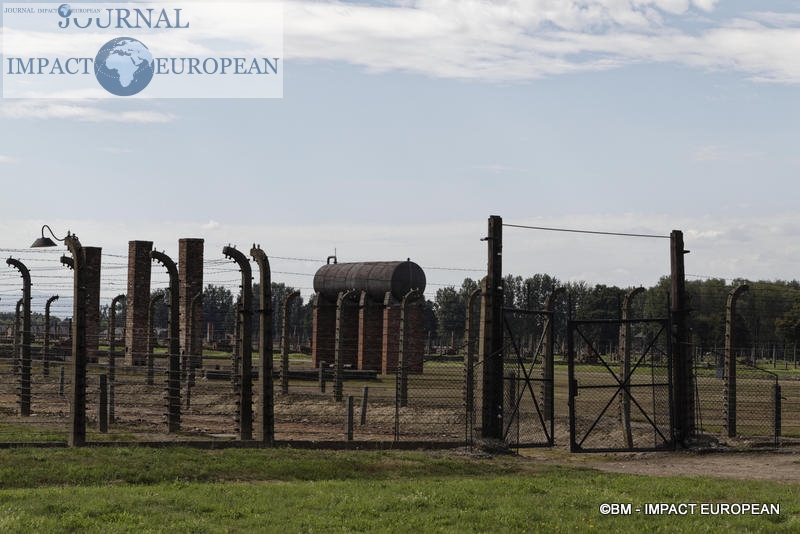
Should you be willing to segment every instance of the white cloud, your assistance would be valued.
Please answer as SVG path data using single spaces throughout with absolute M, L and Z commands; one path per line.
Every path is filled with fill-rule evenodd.
M 499 81 L 531 79 L 578 71 L 610 69 L 620 65 L 646 61 L 671 62 L 706 69 L 730 69 L 746 73 L 755 79 L 788 83 L 800 83 L 800 21 L 789 16 L 761 13 L 709 26 L 696 33 L 689 33 L 676 26 L 666 26 L 663 17 L 667 14 L 696 19 L 695 9 L 708 13 L 716 5 L 716 0 L 596 0 L 580 1 L 552 0 L 511 0 L 491 2 L 480 0 L 417 0 L 384 7 L 335 3 L 293 2 L 286 5 L 285 23 L 287 59 L 346 61 L 375 71 L 398 70 L 438 77 Z M 779 28 L 773 22 L 778 19 L 786 21 Z
M 0 164 L 5 164 L 14 163 L 16 160 L 13 158 L 0 154 Z
M 756 150 L 749 149 L 745 147 L 729 147 L 711 144 L 696 147 L 692 154 L 693 159 L 697 161 L 739 161 L 759 159 L 764 157 L 764 153 Z
M 83 100 L 39 100 L 30 99 L 26 100 L 5 101 L 0 105 L 0 116 L 11 119 L 70 119 L 88 122 L 158 123 L 171 122 L 177 118 L 174 114 L 144 109 L 123 111 L 107 110 Z

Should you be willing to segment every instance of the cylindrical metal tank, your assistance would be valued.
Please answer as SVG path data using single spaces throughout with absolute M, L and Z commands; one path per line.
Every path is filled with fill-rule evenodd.
M 340 292 L 349 290 L 366 291 L 371 298 L 378 301 L 383 301 L 386 292 L 391 292 L 395 299 L 400 300 L 411 290 L 425 291 L 426 283 L 426 277 L 421 267 L 410 261 L 345 263 L 329 264 L 322 267 L 317 271 L 314 277 L 314 290 L 329 300 L 335 300 Z

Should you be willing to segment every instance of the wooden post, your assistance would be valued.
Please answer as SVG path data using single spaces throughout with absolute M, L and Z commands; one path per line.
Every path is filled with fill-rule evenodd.
M 673 352 L 673 426 L 675 439 L 684 445 L 695 432 L 694 415 L 694 384 L 691 353 L 689 349 L 689 333 L 688 322 L 689 308 L 685 285 L 684 255 L 690 252 L 684 248 L 683 233 L 677 230 L 673 230 L 670 235 L 671 265 L 671 311 L 673 334 L 672 348 Z
M 488 223 L 488 236 L 484 239 L 488 242 L 487 287 L 483 295 L 481 325 L 481 352 L 480 357 L 483 362 L 482 371 L 482 419 L 481 432 L 483 438 L 503 439 L 503 404 L 504 400 L 503 359 L 503 343 L 504 339 L 503 308 L 502 243 L 502 218 L 498 216 L 490 216 Z

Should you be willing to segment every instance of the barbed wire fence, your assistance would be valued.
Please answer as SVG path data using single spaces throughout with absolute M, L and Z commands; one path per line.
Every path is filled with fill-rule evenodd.
M 87 442 L 127 442 L 232 440 L 238 435 L 241 385 L 238 322 L 230 319 L 215 329 L 208 327 L 203 340 L 203 365 L 195 369 L 182 354 L 179 398 L 171 397 L 166 383 L 170 353 L 164 316 L 169 298 L 169 276 L 162 268 L 151 269 L 151 294 L 162 299 L 154 299 L 145 365 L 125 364 L 125 303 L 117 304 L 115 328 L 110 327 L 111 304 L 128 290 L 128 256 L 104 253 L 101 258 L 100 329 L 87 336 L 86 412 Z M 314 367 L 310 357 L 310 325 L 297 323 L 298 310 L 309 305 L 298 297 L 290 306 L 286 348 L 281 346 L 282 303 L 272 302 L 278 325 L 273 332 L 274 379 L 280 385 L 284 373 L 286 389 L 275 387 L 274 399 L 276 441 L 399 441 L 464 442 L 463 366 L 457 358 L 443 360 L 439 354 L 426 355 L 421 370 L 401 365 L 383 372 L 361 372 L 350 367 L 336 377 L 329 366 Z M 0 443 L 64 443 L 69 430 L 72 354 L 73 272 L 60 261 L 65 251 L 49 249 L 0 249 L 0 253 L 25 263 L 32 275 L 30 307 L 33 316 L 27 348 L 31 353 L 30 415 L 20 414 L 20 364 L 22 324 L 17 320 L 0 324 Z M 288 256 L 272 256 L 273 282 L 280 283 L 283 276 L 308 281 L 290 286 L 309 296 L 314 272 L 324 261 Z M 241 275 L 231 261 L 207 251 L 203 266 L 203 285 L 225 289 L 235 298 L 240 294 Z M 21 290 L 20 273 L 10 268 L 0 270 L 0 313 L 14 317 Z M 180 403 L 179 431 L 169 433 L 170 403 Z M 453 285 L 431 281 L 423 298 L 432 300 L 438 287 Z M 481 272 L 476 269 L 429 267 L 431 271 Z M 346 345 L 357 345 L 354 335 L 341 340 Z M 261 406 L 258 391 L 254 389 L 253 406 Z M 260 380 L 254 360 L 254 380 Z
M 462 342 L 441 340 L 435 348 L 426 343 L 421 371 L 399 363 L 385 372 L 361 372 L 351 364 L 337 374 L 332 362 L 315 367 L 310 354 L 311 326 L 296 319 L 313 291 L 313 271 L 325 260 L 271 255 L 273 282 L 291 279 L 303 295 L 289 304 L 291 318 L 285 361 L 280 326 L 273 329 L 275 439 L 281 441 L 469 442 L 476 423 L 476 412 L 467 403 Z M 181 364 L 180 403 L 180 432 L 168 432 L 166 376 L 169 358 L 165 326 L 154 326 L 147 366 L 124 365 L 123 334 L 109 329 L 107 311 L 102 316 L 100 330 L 87 342 L 90 347 L 87 371 L 87 420 L 89 441 L 133 441 L 232 440 L 238 435 L 237 411 L 241 384 L 237 383 L 239 333 L 234 319 L 204 336 L 203 367 Z M 0 442 L 21 443 L 64 442 L 71 408 L 68 393 L 72 386 L 70 335 L 73 305 L 73 272 L 61 262 L 64 250 L 0 249 L 0 254 L 25 263 L 31 274 L 31 310 L 34 316 L 30 332 L 30 415 L 21 415 L 20 352 L 23 348 L 21 319 L 0 324 Z M 798 361 L 796 344 L 766 341 L 775 324 L 765 324 L 763 310 L 786 306 L 798 297 L 798 289 L 781 284 L 751 283 L 751 291 L 743 297 L 738 313 L 751 336 L 735 348 L 738 380 L 738 436 L 748 439 L 786 443 L 800 440 L 800 381 L 796 380 Z M 725 395 L 720 368 L 721 346 L 693 346 L 698 431 L 724 436 Z M 103 253 L 99 305 L 106 311 L 115 297 L 127 292 L 128 256 Z M 224 288 L 235 298 L 240 292 L 241 276 L 231 261 L 208 250 L 203 265 L 203 284 Z M 13 316 L 23 291 L 19 271 L 7 266 L 0 268 L 0 312 Z M 704 307 L 719 310 L 719 316 L 706 320 L 710 324 L 724 323 L 724 296 L 701 295 Z M 163 269 L 152 268 L 151 292 L 165 291 L 170 279 Z M 430 273 L 483 273 L 477 268 L 425 266 Z M 434 300 L 437 289 L 455 285 L 435 278 L 427 284 L 424 300 Z M 557 398 L 566 398 L 563 377 L 556 373 Z M 282 302 L 273 302 L 274 324 L 282 321 Z M 357 334 L 348 334 L 340 340 L 344 346 L 358 346 Z M 112 365 L 109 355 L 111 338 L 117 346 Z M 51 325 L 46 329 L 43 320 L 46 308 L 50 311 Z M 117 330 L 124 324 L 124 308 L 118 312 Z M 563 350 L 556 350 L 557 364 L 563 363 Z M 556 418 L 564 415 L 563 405 L 556 405 Z M 261 400 L 255 392 L 252 405 L 261 406 Z M 336 339 L 322 337 L 321 342 L 336 343 Z M 718 279 L 725 285 L 738 281 Z M 522 348 L 530 350 L 530 340 Z M 525 333 L 532 340 L 535 332 Z

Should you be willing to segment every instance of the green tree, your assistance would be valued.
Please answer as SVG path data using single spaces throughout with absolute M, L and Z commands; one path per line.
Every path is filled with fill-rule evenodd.
M 777 335 L 787 342 L 794 343 L 800 342 L 800 298 L 796 297 L 794 303 L 790 309 L 785 312 L 782 316 L 776 319 L 775 323 Z
M 235 312 L 234 303 L 234 296 L 229 290 L 222 286 L 217 286 L 210 284 L 203 290 L 203 320 L 204 324 L 211 323 L 214 333 L 214 340 L 218 341 L 223 340 L 226 332 L 232 333 L 233 329 L 233 320 Z

